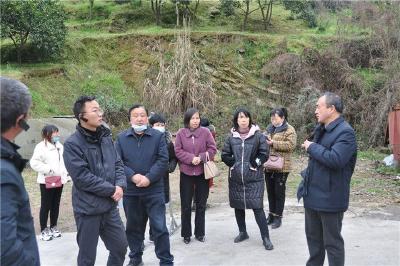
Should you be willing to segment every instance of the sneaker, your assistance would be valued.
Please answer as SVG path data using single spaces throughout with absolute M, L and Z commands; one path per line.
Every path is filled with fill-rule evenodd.
M 56 238 L 61 237 L 61 233 L 57 228 L 56 226 L 52 227 L 51 226 L 50 230 L 52 234 L 53 237 Z
M 49 241 L 53 239 L 52 233 L 51 232 L 49 228 L 47 227 L 41 232 L 40 239 L 44 241 Z

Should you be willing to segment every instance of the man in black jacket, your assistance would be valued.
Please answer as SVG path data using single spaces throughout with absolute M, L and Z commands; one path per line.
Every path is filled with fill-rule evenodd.
M 349 202 L 350 182 L 355 166 L 357 154 L 357 147 L 355 133 L 352 127 L 342 118 L 343 105 L 340 97 L 333 93 L 328 92 L 318 99 L 315 113 L 319 123 L 314 133 L 313 141 L 306 140 L 302 146 L 310 156 L 308 166 L 302 173 L 303 181 L 299 187 L 298 198 L 303 197 L 305 210 L 305 229 L 310 256 L 307 262 L 307 266 L 316 265 L 323 265 L 326 251 L 328 256 L 329 265 L 344 265 L 345 258 L 344 241 L 341 234 L 343 215 L 348 208 Z
M 40 265 L 39 254 L 35 234 L 28 193 L 25 188 L 23 179 L 21 173 L 24 168 L 27 161 L 23 159 L 17 151 L 19 147 L 12 142 L 23 130 L 27 131 L 30 128 L 26 122 L 28 112 L 31 105 L 32 99 L 27 87 L 19 81 L 11 79 L 0 77 L 1 111 L 1 143 L 0 147 L 1 151 L 0 171 L 1 201 L 1 244 L 0 248 L 1 252 L 0 265 Z
M 127 189 L 123 199 L 124 208 L 127 220 L 126 229 L 126 233 L 129 245 L 130 251 L 129 255 L 130 261 L 129 265 L 133 266 L 142 265 L 142 245 L 148 216 L 150 221 L 150 225 L 155 245 L 155 252 L 160 261 L 160 265 L 172 265 L 174 259 L 170 252 L 169 234 L 166 225 L 164 191 L 163 177 L 168 169 L 168 152 L 164 134 L 157 130 L 148 127 L 148 115 L 147 111 L 143 105 L 137 104 L 130 108 L 129 113 L 129 117 L 132 127 L 120 133 L 117 138 L 116 145 L 117 150 L 121 157 L 125 166 L 125 173 L 127 180 Z
M 103 113 L 94 97 L 82 96 L 75 102 L 73 112 L 79 123 L 76 128 L 76 132 L 69 137 L 64 145 L 64 157 L 65 165 L 73 181 L 72 202 L 77 229 L 77 239 L 79 250 L 77 261 L 78 265 L 95 265 L 98 237 L 100 236 L 104 242 L 106 247 L 110 252 L 107 265 L 123 265 L 127 248 L 127 242 L 122 221 L 117 208 L 117 202 L 123 197 L 123 191 L 126 187 L 126 181 L 123 164 L 116 151 L 112 140 L 110 130 L 103 125 L 102 117 Z

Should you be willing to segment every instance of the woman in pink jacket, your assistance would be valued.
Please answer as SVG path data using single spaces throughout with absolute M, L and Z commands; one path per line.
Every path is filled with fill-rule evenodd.
M 205 242 L 205 212 L 207 200 L 209 192 L 208 180 L 205 179 L 204 172 L 204 164 L 207 151 L 210 159 L 213 160 L 216 150 L 216 144 L 209 129 L 200 126 L 200 115 L 198 110 L 194 108 L 189 108 L 184 115 L 184 127 L 179 130 L 176 137 L 175 148 L 176 157 L 177 157 L 180 169 L 180 186 L 181 208 L 181 235 L 185 244 L 190 244 L 192 234 L 191 223 L 191 210 L 193 194 L 195 191 L 196 195 L 195 228 L 194 233 L 196 239 L 201 242 Z

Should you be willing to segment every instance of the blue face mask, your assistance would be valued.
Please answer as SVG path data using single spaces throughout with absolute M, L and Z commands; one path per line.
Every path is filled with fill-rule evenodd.
M 165 127 L 152 127 L 155 129 L 163 133 L 165 132 Z
M 54 144 L 60 141 L 60 137 L 58 136 L 53 136 L 51 139 L 52 143 L 54 143 Z
M 146 130 L 147 128 L 147 124 L 143 124 L 145 125 L 132 125 L 132 127 L 136 133 L 140 133 Z

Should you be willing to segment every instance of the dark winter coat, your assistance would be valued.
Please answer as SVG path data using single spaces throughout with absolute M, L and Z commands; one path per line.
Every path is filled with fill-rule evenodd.
M 266 138 L 259 130 L 257 126 L 252 126 L 246 138 L 242 139 L 237 131 L 232 129 L 231 134 L 226 138 L 221 156 L 224 163 L 230 167 L 228 180 L 229 184 L 229 193 L 230 207 L 238 209 L 256 209 L 263 208 L 264 188 L 263 163 L 267 160 L 268 154 L 268 147 L 266 143 Z
M 2 265 L 40 265 L 39 253 L 34 229 L 33 220 L 30 207 L 29 199 L 21 173 L 26 163 L 17 152 L 18 146 L 1 137 L 1 160 L 0 164 L 1 206 L 1 256 L 0 260 Z
M 168 151 L 164 134 L 153 128 L 147 128 L 141 136 L 137 135 L 131 127 L 118 135 L 116 142 L 116 149 L 124 163 L 125 175 L 127 179 L 127 190 L 125 194 L 126 196 L 149 195 L 157 193 L 164 193 L 164 185 L 163 179 L 168 169 Z M 136 174 L 140 174 L 145 175 L 149 180 L 151 184 L 147 187 L 137 187 L 136 184 L 131 181 L 131 177 Z
M 169 174 L 175 171 L 177 164 L 177 160 L 175 152 L 174 145 L 172 141 L 172 136 L 170 132 L 166 131 L 165 133 L 165 137 L 167 144 L 169 158 L 168 165 L 168 170 L 165 174 L 163 179 L 164 183 L 164 188 L 165 202 L 168 203 L 170 198 L 170 197 Z
M 321 124 L 315 130 L 313 142 L 307 149 L 309 156 L 308 166 L 301 174 L 303 179 L 299 186 L 298 193 L 298 200 L 303 196 L 304 203 L 304 207 L 319 211 L 334 212 L 343 212 L 347 210 L 349 204 L 350 182 L 356 163 L 357 151 L 357 146 L 355 133 L 352 127 L 345 121 L 343 117 L 340 117 L 329 124 L 326 128 Z
M 91 134 L 79 125 L 77 125 L 76 132 L 69 137 L 64 145 L 64 151 L 63 155 L 66 168 L 73 181 L 72 196 L 72 203 L 74 212 L 89 215 L 95 215 L 105 213 L 116 207 L 117 203 L 111 198 L 115 191 L 117 185 L 126 190 L 126 178 L 124 172 L 123 164 L 116 151 L 112 140 L 110 130 L 102 126 L 98 128 L 95 135 Z

